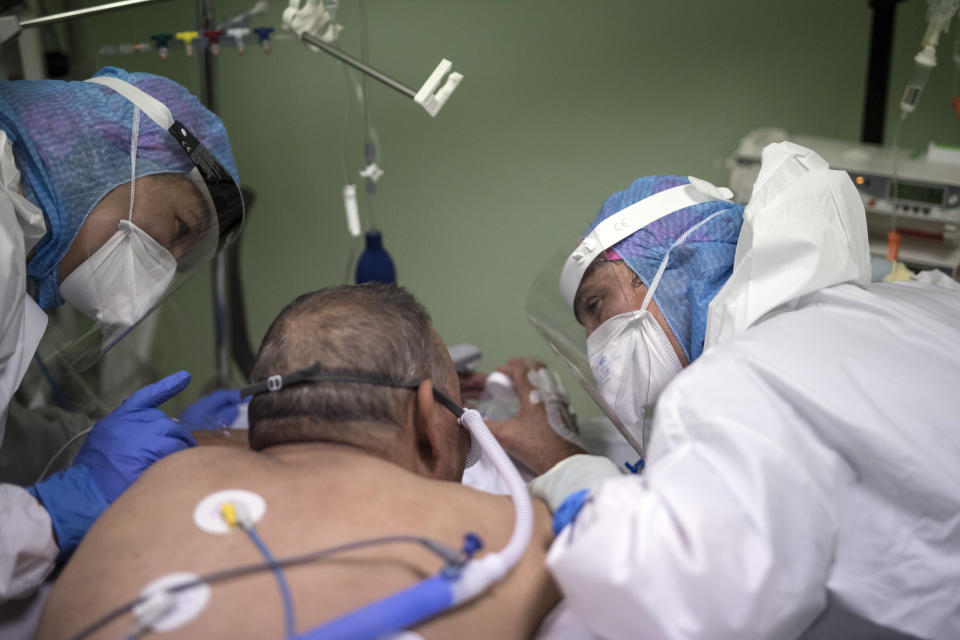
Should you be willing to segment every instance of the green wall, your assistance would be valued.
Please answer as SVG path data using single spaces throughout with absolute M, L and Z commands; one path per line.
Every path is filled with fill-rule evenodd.
M 533 275 L 560 246 L 570 246 L 606 197 L 643 174 L 658 173 L 692 174 L 724 184 L 725 162 L 743 135 L 760 126 L 779 126 L 790 132 L 855 140 L 859 136 L 870 24 L 867 0 L 748 1 L 583 1 L 367 0 L 370 63 L 416 89 L 443 56 L 466 77 L 443 111 L 433 120 L 409 100 L 375 83 L 368 83 L 370 117 L 379 134 L 384 172 L 376 202 L 377 222 L 398 268 L 399 280 L 424 301 L 447 343 L 470 342 L 481 346 L 488 369 L 515 355 L 536 355 L 563 369 L 525 319 L 524 302 Z M 341 282 L 350 250 L 341 197 L 346 152 L 352 171 L 360 169 L 362 141 L 356 100 L 346 92 L 344 74 L 336 62 L 289 39 L 277 41 L 268 56 L 252 45 L 243 57 L 227 46 L 218 61 L 219 111 L 230 132 L 242 182 L 255 190 L 258 198 L 242 237 L 242 264 L 252 341 L 257 345 L 273 316 L 299 293 Z M 213 376 L 213 339 L 209 276 L 205 271 L 178 292 L 163 310 L 156 357 L 161 371 L 184 367 L 195 373 L 194 395 Z M 85 20 L 83 35 L 89 53 L 103 45 L 147 39 L 151 33 L 184 29 L 193 22 L 193 4 L 175 0 L 162 5 Z M 922 103 L 902 132 L 903 145 L 922 148 L 929 139 L 960 146 L 960 126 L 948 103 L 953 76 L 950 33 Z M 899 6 L 889 104 L 895 109 L 923 31 L 925 2 L 909 0 Z M 101 57 L 99 63 L 165 74 L 198 91 L 198 65 L 175 50 L 166 63 L 151 55 Z M 359 6 L 355 0 L 342 0 L 342 48 L 359 54 Z M 216 5 L 220 17 L 248 8 L 251 2 L 228 1 Z M 598 412 L 578 388 L 574 397 L 582 416 Z M 281 2 L 256 24 L 280 27 Z M 571 375 L 563 371 L 569 388 L 577 387 Z

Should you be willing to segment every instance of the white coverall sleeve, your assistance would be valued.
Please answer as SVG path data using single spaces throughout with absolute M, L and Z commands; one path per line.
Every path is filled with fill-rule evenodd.
M 46 229 L 42 213 L 18 193 L 20 174 L 16 167 L 11 146 L 5 132 L 0 131 L 0 443 L 3 435 L 8 403 L 19 385 L 47 322 L 46 315 L 31 301 L 27 303 L 26 284 L 26 256 L 44 234 Z M 28 326 L 28 312 L 33 316 Z M 24 308 L 32 303 L 34 309 Z
M 0 442 L 2 442 L 8 404 L 22 377 L 22 357 L 20 345 L 23 341 L 25 282 L 25 259 L 22 236 L 13 206 L 7 194 L 0 190 Z
M 570 608 L 565 601 L 561 600 L 547 615 L 541 623 L 532 640 L 601 640 L 590 631 Z
M 789 408 L 743 404 L 728 413 L 746 410 L 759 418 L 753 424 L 771 425 L 770 431 L 745 427 L 745 423 L 705 416 L 696 410 L 696 399 L 675 394 L 655 428 L 650 461 L 644 474 L 607 480 L 595 488 L 576 519 L 562 531 L 548 553 L 547 563 L 568 602 L 592 631 L 605 638 L 789 639 L 798 636 L 826 606 L 826 584 L 836 543 L 837 521 L 818 475 L 836 480 L 842 466 L 833 453 L 810 442 L 784 442 L 774 414 Z
M 49 515 L 40 503 L 24 489 L 14 485 L 0 484 L 0 562 L 0 602 L 26 596 L 42 583 L 52 570 L 59 552 L 54 536 Z

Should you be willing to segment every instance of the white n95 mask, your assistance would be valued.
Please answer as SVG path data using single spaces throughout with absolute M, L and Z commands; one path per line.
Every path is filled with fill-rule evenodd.
M 121 220 L 116 231 L 107 242 L 74 270 L 59 286 L 62 297 L 81 312 L 97 321 L 106 337 L 132 327 L 160 300 L 176 274 L 177 262 L 170 252 L 130 220 Z
M 681 371 L 682 366 L 671 343 L 660 325 L 650 312 L 645 310 L 624 313 L 608 319 L 587 338 L 587 351 L 589 363 L 602 397 L 629 430 L 643 425 L 645 408 L 654 403 L 669 381 Z
M 639 311 L 633 311 L 617 315 L 607 320 L 587 338 L 587 356 L 599 391 L 604 400 L 628 429 L 643 433 L 645 410 L 653 405 L 670 380 L 682 370 L 682 365 L 663 328 L 649 310 L 654 294 L 667 267 L 672 250 L 685 242 L 691 234 L 718 214 L 718 211 L 685 231 L 670 247 L 661 262 L 657 272 L 649 286 Z
M 169 251 L 133 222 L 136 188 L 136 163 L 140 117 L 140 107 L 135 105 L 132 125 L 130 199 L 127 219 L 119 221 L 117 231 L 100 247 L 74 270 L 60 285 L 61 296 L 77 309 L 97 322 L 103 335 L 103 350 L 107 349 L 137 323 L 160 301 L 176 275 L 177 261 Z

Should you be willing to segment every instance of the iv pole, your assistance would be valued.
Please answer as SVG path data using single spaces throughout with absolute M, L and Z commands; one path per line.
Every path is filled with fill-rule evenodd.
M 214 260 L 211 278 L 214 317 L 215 361 L 215 383 L 217 388 L 228 387 L 229 369 L 229 349 L 231 328 L 227 310 L 227 257 L 225 252 L 218 252 Z M 217 113 L 216 78 L 216 56 L 212 55 L 208 48 L 201 48 L 200 60 L 202 79 L 202 102 L 212 112 Z M 211 30 L 215 29 L 214 0 L 197 0 L 198 23 L 201 31 Z

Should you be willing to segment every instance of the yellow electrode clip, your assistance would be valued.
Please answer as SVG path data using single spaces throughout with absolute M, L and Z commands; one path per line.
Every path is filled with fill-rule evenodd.
M 221 507 L 220 511 L 223 519 L 232 529 L 239 525 L 236 506 L 231 502 L 225 502 Z

